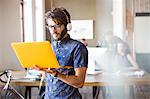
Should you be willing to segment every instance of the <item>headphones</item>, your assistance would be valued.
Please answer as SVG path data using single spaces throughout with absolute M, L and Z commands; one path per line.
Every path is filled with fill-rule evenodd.
M 68 23 L 67 26 L 67 30 L 70 31 L 71 31 L 72 27 L 71 23 Z
M 71 31 L 72 27 L 70 20 L 67 14 L 66 15 L 66 11 L 62 9 L 62 11 L 65 15 L 67 20 L 67 31 Z

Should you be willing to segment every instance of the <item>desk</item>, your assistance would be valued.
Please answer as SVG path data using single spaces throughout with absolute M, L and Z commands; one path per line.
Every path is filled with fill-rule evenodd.
M 85 81 L 84 86 L 107 86 L 122 85 L 143 85 L 147 84 L 145 85 L 150 85 L 150 74 L 148 74 L 146 73 L 143 77 L 133 76 L 120 76 L 109 74 L 102 74 L 90 75 L 86 75 L 86 77 Z M 19 86 L 39 86 L 40 81 L 30 80 L 20 79 L 16 80 L 18 79 L 14 80 L 13 81 L 12 79 L 11 84 Z M 15 71 L 14 73 L 13 71 L 12 77 L 22 78 L 25 77 L 26 71 Z M 43 84 L 44 86 L 44 83 Z
M 86 77 L 85 81 L 84 86 L 90 86 L 94 88 L 95 89 L 97 89 L 97 86 L 109 86 L 124 85 L 150 85 L 150 74 L 146 74 L 142 77 L 132 76 L 123 76 L 122 74 L 122 76 L 106 73 L 104 74 L 88 75 L 86 75 Z M 19 79 L 18 80 L 16 79 L 17 80 L 12 80 L 11 83 L 13 85 L 20 86 L 35 87 L 39 86 L 40 81 L 31 80 Z M 26 71 L 15 71 L 17 72 L 13 72 L 12 77 L 22 78 L 25 77 Z M 43 87 L 45 84 L 46 83 L 43 83 Z

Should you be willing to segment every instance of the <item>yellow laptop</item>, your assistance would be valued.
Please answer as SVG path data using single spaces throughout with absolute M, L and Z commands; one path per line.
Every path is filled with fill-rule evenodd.
M 59 64 L 53 51 L 50 43 L 51 42 L 45 41 L 41 42 L 22 42 L 12 43 L 12 47 L 19 61 L 24 68 L 32 68 L 35 64 L 42 68 L 59 68 Z

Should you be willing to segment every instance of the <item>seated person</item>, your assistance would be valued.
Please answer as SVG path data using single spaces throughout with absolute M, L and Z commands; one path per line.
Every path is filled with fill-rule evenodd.
M 129 50 L 129 47 L 128 46 L 125 42 L 121 41 L 123 42 L 118 42 L 116 48 L 116 61 L 117 65 L 121 66 L 122 69 L 127 69 L 125 68 L 132 69 L 137 69 L 140 67 L 138 65 L 132 56 Z
M 101 62 L 102 68 L 102 70 L 108 72 L 116 72 L 120 70 L 126 70 L 130 69 L 128 70 L 135 69 L 133 70 L 139 69 L 139 66 L 138 65 L 132 56 L 129 50 L 128 46 L 125 42 L 121 41 L 120 40 L 117 44 L 116 42 L 116 47 L 111 50 L 108 49 L 105 54 L 104 53 L 102 64 Z
M 121 41 L 123 41 L 117 36 L 113 35 L 113 33 L 111 32 L 107 32 L 104 36 L 104 37 L 101 43 L 101 47 L 105 47 L 110 49 L 114 49 L 115 48 L 117 43 Z
M 79 41 L 81 42 L 86 46 L 88 46 L 88 44 L 85 38 L 83 38 Z

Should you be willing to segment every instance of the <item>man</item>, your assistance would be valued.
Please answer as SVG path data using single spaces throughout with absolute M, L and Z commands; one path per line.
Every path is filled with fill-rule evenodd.
M 82 87 L 84 83 L 85 79 L 86 72 L 87 68 L 88 58 L 88 52 L 84 44 L 83 44 L 76 40 L 71 39 L 68 33 L 67 32 L 72 28 L 68 25 L 71 23 L 70 19 L 70 15 L 66 9 L 62 8 L 55 8 L 55 9 L 46 13 L 46 18 L 47 26 L 54 40 L 52 44 L 52 47 L 55 53 L 55 54 L 60 66 L 62 66 L 62 68 L 56 69 L 43 69 L 36 66 L 37 69 L 46 71 L 46 84 L 45 99 L 80 99 L 82 98 L 78 90 L 78 88 Z M 70 68 L 65 68 L 68 67 Z

